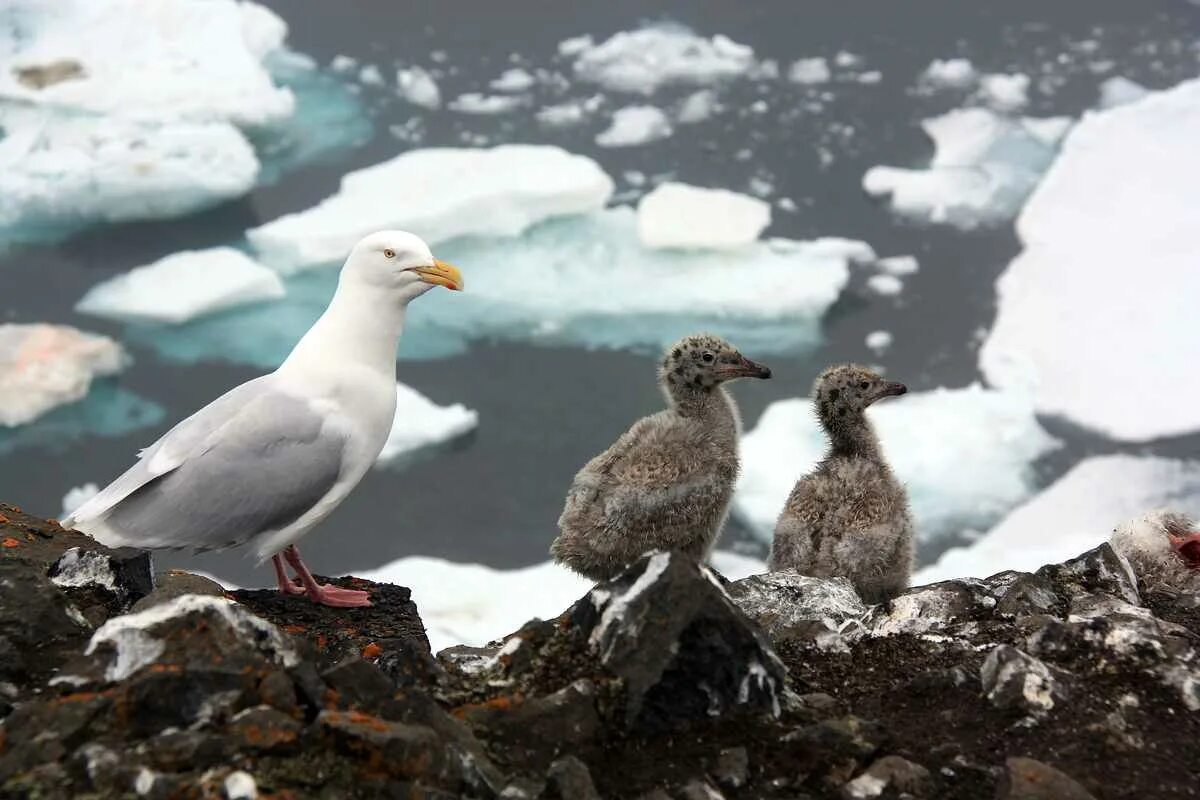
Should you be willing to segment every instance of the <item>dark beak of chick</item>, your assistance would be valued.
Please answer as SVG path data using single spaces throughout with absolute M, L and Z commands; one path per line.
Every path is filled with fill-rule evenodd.
M 718 375 L 723 379 L 729 379 L 746 377 L 764 379 L 769 379 L 772 374 L 769 368 L 741 356 L 740 363 L 724 366 L 718 370 Z
M 907 392 L 907 388 L 904 384 L 896 382 L 882 382 L 872 398 L 872 402 L 883 398 L 903 395 Z

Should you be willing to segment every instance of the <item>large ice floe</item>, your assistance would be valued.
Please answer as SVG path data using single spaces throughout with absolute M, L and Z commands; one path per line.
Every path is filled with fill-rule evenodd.
M 474 430 L 478 425 L 478 413 L 458 403 L 441 407 L 411 387 L 397 382 L 397 407 L 391 431 L 375 464 L 382 466 L 402 465 L 414 453 L 452 441 Z
M 249 231 L 246 236 L 265 261 L 285 273 L 316 266 L 339 265 L 360 237 L 378 229 L 397 228 L 414 231 L 432 245 L 462 235 L 516 236 L 537 222 L 555 216 L 577 214 L 602 208 L 613 192 L 613 182 L 593 160 L 551 146 L 505 145 L 493 148 L 434 148 L 409 151 L 383 163 L 345 174 L 338 192 L 310 209 L 281 217 Z
M 760 199 L 721 189 L 711 189 L 667 181 L 642 197 L 637 206 L 638 232 L 641 243 L 652 248 L 738 249 L 755 242 L 771 220 L 771 205 Z
M 1196 366 L 1200 361 L 1196 298 L 1200 297 L 1200 207 L 1196 196 L 1200 180 L 1200 79 L 1125 105 L 1086 115 L 1064 142 L 1063 151 L 1020 214 L 1016 228 L 1024 248 L 998 281 L 998 314 L 980 354 L 980 365 L 989 384 L 1031 393 L 1036 408 L 1124 441 L 1144 441 L 1200 430 L 1200 403 L 1196 403 Z
M 634 31 L 619 32 L 600 44 L 592 44 L 590 39 L 578 39 L 579 46 L 570 49 L 575 56 L 574 70 L 577 77 L 617 92 L 651 94 L 666 85 L 701 85 L 746 74 L 757 65 L 753 49 L 719 34 L 710 38 L 703 37 L 682 26 L 662 24 L 647 27 Z
M 309 133 L 313 119 L 348 116 L 335 103 L 320 111 L 304 108 L 288 84 L 330 90 L 310 77 L 314 67 L 283 48 L 287 24 L 263 6 L 235 0 L 165 0 L 153 3 L 136 0 L 17 0 L 5 9 L 5 24 L 0 30 L 0 107 L 0 240 L 16 241 L 52 238 L 92 222 L 163 218 L 185 214 L 242 195 L 263 178 L 265 161 L 316 157 L 334 146 L 362 139 L 362 122 L 330 127 L 337 133 Z
M 105 281 L 89 290 L 76 306 L 76 310 L 85 314 L 119 320 L 176 324 L 210 313 L 251 303 L 280 298 L 286 293 L 283 284 L 276 272 L 259 264 L 239 250 L 222 247 L 205 250 L 179 252 Z
M 0 427 L 15 427 L 32 421 L 54 408 L 75 402 L 86 396 L 94 379 L 115 374 L 126 366 L 128 359 L 122 347 L 112 339 L 66 326 L 43 324 L 2 324 L 0 328 Z
M 592 582 L 550 561 L 519 569 L 501 570 L 478 564 L 457 563 L 435 558 L 414 556 L 403 558 L 376 569 L 356 572 L 357 576 L 377 582 L 388 582 L 409 587 L 420 611 L 433 652 L 458 644 L 481 646 L 516 630 L 531 618 L 554 619 L 594 587 Z M 766 570 L 761 561 L 729 552 L 715 551 L 710 561 L 725 577 L 734 580 Z
M 973 386 L 913 393 L 875 406 L 868 413 L 879 435 L 885 455 L 908 492 L 921 542 L 958 537 L 968 530 L 985 528 L 1036 490 L 1031 462 L 1060 445 L 1037 424 L 1031 404 L 1020 396 Z M 734 500 L 734 512 L 761 538 L 770 542 L 778 515 L 795 483 L 823 457 L 828 445 L 808 397 L 771 403 L 753 429 L 743 437 L 741 451 L 743 468 Z
M 1064 560 L 1107 541 L 1116 525 L 1159 507 L 1200 516 L 1200 462 L 1127 455 L 1088 457 L 1040 494 L 1017 508 L 971 546 L 947 550 L 936 563 L 917 572 L 912 581 L 916 584 L 966 576 L 987 576 L 1003 570 L 1034 570 L 1043 564 Z
M 1070 118 L 1012 118 L 984 108 L 965 108 L 923 121 L 922 128 L 934 142 L 935 154 L 926 170 L 875 165 L 864 174 L 863 186 L 869 195 L 887 198 L 893 212 L 918 221 L 948 224 L 963 228 L 998 224 L 1013 218 L 1056 155 L 1059 142 L 1071 125 Z

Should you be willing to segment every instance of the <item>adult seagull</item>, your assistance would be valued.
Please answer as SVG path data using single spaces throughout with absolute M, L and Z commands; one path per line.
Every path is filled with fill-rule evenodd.
M 337 289 L 328 307 L 277 370 L 236 387 L 181 422 L 140 454 L 137 463 L 67 518 L 63 526 L 79 529 L 109 546 L 212 550 L 252 543 L 261 561 L 272 558 L 280 590 L 331 607 L 370 606 L 368 593 L 317 583 L 294 544 L 340 504 L 374 463 L 388 436 L 396 409 L 396 351 L 408 303 L 438 285 L 460 291 L 464 282 L 457 268 L 436 259 L 419 237 L 400 231 L 381 231 L 365 237 L 353 248 L 340 273 Z M 296 572 L 297 579 L 288 578 L 285 562 Z

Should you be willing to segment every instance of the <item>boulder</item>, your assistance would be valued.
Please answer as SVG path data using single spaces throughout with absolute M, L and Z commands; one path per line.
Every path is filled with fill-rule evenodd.
M 846 641 L 851 641 L 865 631 L 864 623 L 868 616 L 868 609 L 846 578 L 825 579 L 801 575 L 793 569 L 751 576 L 734 582 L 726 588 L 730 596 L 743 612 L 765 630 L 773 641 L 794 640 L 811 643 L 820 648 L 846 651 Z

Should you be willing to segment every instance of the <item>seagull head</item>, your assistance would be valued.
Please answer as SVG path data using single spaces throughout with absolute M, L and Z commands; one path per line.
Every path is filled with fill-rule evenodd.
M 406 303 L 438 285 L 460 292 L 464 287 L 462 275 L 456 267 L 434 257 L 428 245 L 416 235 L 404 231 L 388 230 L 370 234 L 358 242 L 351 252 L 343 268 L 343 275 L 387 291 Z
M 770 369 L 743 356 L 735 347 L 716 336 L 705 334 L 686 336 L 667 350 L 660 366 L 660 378 L 670 397 L 689 392 L 710 392 L 722 383 L 740 378 L 771 378 Z

